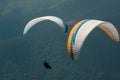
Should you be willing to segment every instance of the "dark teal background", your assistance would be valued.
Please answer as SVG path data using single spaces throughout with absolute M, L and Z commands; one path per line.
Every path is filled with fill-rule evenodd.
M 67 38 L 70 30 L 74 24 L 80 20 L 85 19 L 96 19 L 108 21 L 114 24 L 118 30 L 119 33 L 120 31 L 120 1 L 118 0 L 9 0 L 11 1 L 5 0 L 1 0 L 0 7 L 0 80 L 120 80 L 120 43 L 113 42 L 103 31 L 97 28 L 91 32 L 91 33 L 87 38 L 82 48 L 78 61 L 74 61 L 69 58 L 67 54 L 66 43 L 67 45 Z M 37 24 L 36 26 L 29 31 L 27 35 L 23 36 L 22 33 L 24 27 L 28 21 L 34 18 L 42 16 L 47 16 L 45 15 L 50 15 L 57 16 L 63 19 L 68 23 L 69 23 L 68 27 L 69 29 L 67 33 L 66 34 L 62 32 L 61 32 L 60 28 L 56 24 L 49 21 L 45 21 Z M 48 70 L 44 67 L 43 63 L 46 59 L 52 67 L 52 70 Z

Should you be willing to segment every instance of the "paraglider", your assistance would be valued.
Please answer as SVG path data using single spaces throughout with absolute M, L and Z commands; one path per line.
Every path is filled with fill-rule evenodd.
M 53 68 L 49 65 L 49 63 L 45 61 L 44 63 L 43 63 L 45 68 L 49 69 Z
M 48 20 L 53 22 L 57 24 L 65 34 L 67 31 L 67 26 L 65 22 L 60 18 L 55 16 L 42 16 L 44 17 L 40 17 L 30 20 L 26 25 L 23 32 L 23 35 L 27 34 L 30 29 L 36 24 L 43 21 Z M 44 63 L 43 63 L 45 68 L 50 69 L 52 68 L 46 60 Z
M 61 18 L 54 16 L 42 16 L 44 17 L 40 17 L 33 19 L 27 23 L 24 29 L 23 34 L 24 35 L 36 24 L 43 21 L 48 20 L 49 20 L 56 23 L 57 25 L 58 23 L 58 25 L 62 30 L 62 31 L 66 33 L 67 31 L 67 26 Z
M 119 42 L 119 35 L 117 30 L 113 24 L 109 22 L 98 20 L 87 19 L 80 21 L 74 25 L 69 34 L 67 44 L 67 48 L 68 54 L 70 57 L 71 58 L 74 60 L 78 60 L 78 59 L 80 52 L 81 48 L 87 37 L 93 29 L 97 27 L 104 31 L 113 41 L 118 42 Z

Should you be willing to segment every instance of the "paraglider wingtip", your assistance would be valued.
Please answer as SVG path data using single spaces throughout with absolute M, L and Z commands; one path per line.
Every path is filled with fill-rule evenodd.
M 64 32 L 65 34 L 68 30 L 68 26 L 66 22 L 65 24 L 65 28 L 66 28 Z
M 27 34 L 25 33 L 27 32 L 23 32 L 23 35 Z
M 120 39 L 119 38 L 114 41 L 119 42 L 120 42 Z
M 117 42 L 120 42 L 120 40 L 117 40 Z

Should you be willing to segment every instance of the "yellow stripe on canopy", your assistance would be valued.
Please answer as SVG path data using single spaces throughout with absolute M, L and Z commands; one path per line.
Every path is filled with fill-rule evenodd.
M 72 37 L 74 33 L 82 22 L 86 21 L 84 20 L 80 21 L 79 22 L 75 24 L 75 27 L 74 25 L 70 32 L 68 37 L 67 46 L 68 55 L 73 59 L 72 50 L 71 52 L 72 48 L 71 50 L 72 46 L 71 48 L 72 44 L 71 46 L 72 42 Z

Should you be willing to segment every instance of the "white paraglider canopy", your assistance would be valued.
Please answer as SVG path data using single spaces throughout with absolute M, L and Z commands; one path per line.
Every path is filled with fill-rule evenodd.
M 68 51 L 68 54 L 72 59 L 77 60 L 79 56 L 81 48 L 85 40 L 92 30 L 97 27 L 101 29 L 114 41 L 119 42 L 119 35 L 117 30 L 113 24 L 109 22 L 97 20 L 87 20 L 87 19 L 79 22 L 74 26 L 73 27 L 73 28 L 70 33 L 68 39 L 68 43 L 67 47 Z
M 42 16 L 44 17 L 40 17 L 33 19 L 27 23 L 24 29 L 23 34 L 24 35 L 36 24 L 42 21 L 49 20 L 54 22 L 59 25 L 59 26 L 62 30 L 63 32 L 67 32 L 67 26 L 61 18 L 54 16 Z

